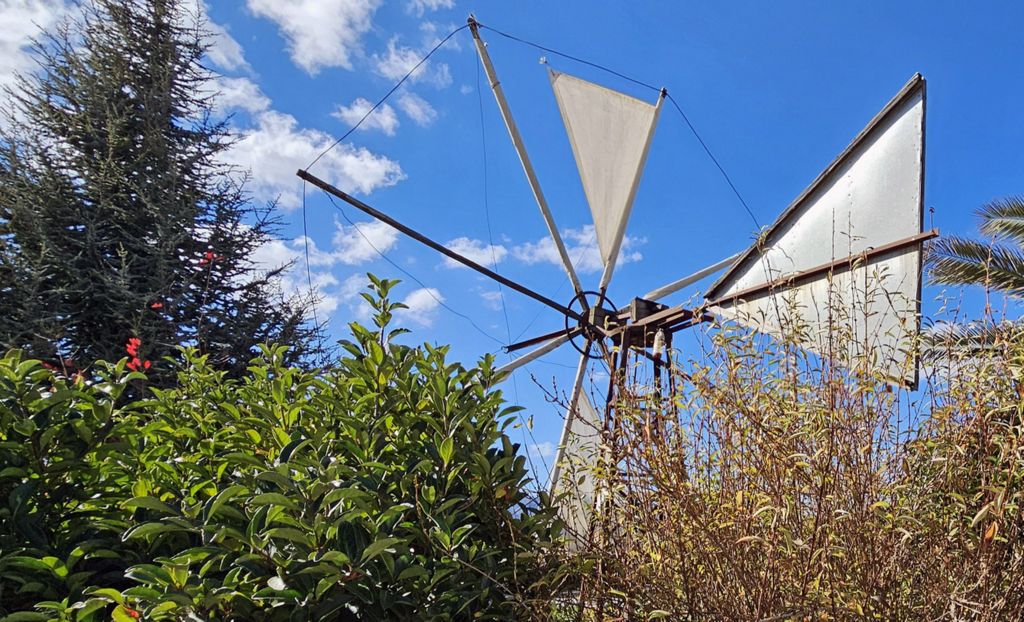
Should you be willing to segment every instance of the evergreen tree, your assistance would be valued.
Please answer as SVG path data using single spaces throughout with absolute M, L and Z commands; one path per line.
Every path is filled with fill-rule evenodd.
M 291 363 L 309 357 L 315 329 L 304 321 L 305 302 L 283 297 L 272 276 L 258 271 L 248 258 L 276 229 L 271 206 L 254 208 L 243 188 L 245 178 L 219 158 L 232 142 L 227 126 L 212 113 L 212 74 L 202 64 L 208 37 L 184 0 L 91 0 L 77 16 L 36 43 L 39 69 L 21 78 L 10 94 L 0 138 L 0 348 L 23 348 L 33 356 L 68 366 L 100 359 L 116 360 L 129 355 L 131 367 L 148 368 L 154 381 L 165 384 L 170 377 L 159 361 L 180 345 L 196 345 L 217 366 L 232 373 L 242 371 L 259 344 L 269 341 L 291 345 Z

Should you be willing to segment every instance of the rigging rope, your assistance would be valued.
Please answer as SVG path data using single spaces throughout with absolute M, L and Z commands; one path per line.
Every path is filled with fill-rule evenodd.
M 407 270 L 402 267 L 390 258 L 383 252 L 364 234 L 359 226 L 348 215 L 341 205 L 339 205 L 331 195 L 327 195 L 331 203 L 342 215 L 345 221 L 349 223 L 369 246 L 383 259 L 406 276 L 418 284 L 440 306 L 455 315 L 467 321 L 479 333 L 504 347 L 506 345 L 499 339 L 488 333 L 481 328 L 469 316 L 457 311 L 448 305 L 441 299 L 434 295 L 433 291 L 420 280 Z
M 567 59 L 598 69 L 638 85 L 660 93 L 661 88 L 631 77 L 594 62 L 590 61 L 550 48 L 541 45 L 498 30 L 484 24 L 479 24 L 480 28 L 486 29 L 506 38 Z
M 709 148 L 674 97 L 666 89 L 666 97 L 671 102 L 702 147 L 708 156 L 715 165 L 752 220 L 759 231 L 761 227 L 756 217 L 724 168 Z
M 340 137 L 334 141 L 306 166 L 306 170 L 310 169 L 328 153 L 344 141 L 353 133 L 409 79 L 434 53 L 442 47 L 457 33 L 468 28 L 468 24 L 455 29 L 442 39 L 424 56 L 350 128 Z M 401 272 L 421 286 L 441 307 L 466 320 L 479 332 L 488 338 L 504 345 L 501 341 L 484 331 L 469 317 L 456 311 L 437 298 L 425 284 L 389 258 L 374 245 L 334 199 L 327 195 L 334 207 L 340 211 L 345 219 L 377 254 Z M 307 231 L 306 192 L 306 182 L 303 180 L 303 193 L 302 210 L 305 268 L 314 319 L 319 336 L 320 334 L 316 303 L 309 262 L 309 239 Z M 320 348 L 322 354 L 322 337 L 320 337 Z
M 484 28 L 498 35 L 557 56 L 594 68 L 656 92 L 660 93 L 662 89 L 651 84 L 627 75 L 595 62 L 562 52 L 504 32 L 481 23 L 479 28 Z M 757 230 L 761 227 L 756 217 L 726 171 L 671 93 L 666 88 L 665 93 L 707 155 L 715 165 L 754 223 Z
M 306 181 L 302 180 L 302 225 L 304 244 L 305 266 L 305 270 L 313 318 L 317 341 L 317 349 L 320 360 L 318 362 L 319 365 L 325 365 L 326 363 L 323 345 L 324 341 L 322 332 L 322 328 L 318 318 L 316 294 L 314 290 L 310 266 L 309 239 L 308 233 L 306 204 L 307 192 Z
M 493 238 L 489 207 L 487 146 L 484 119 L 483 97 L 480 87 L 480 61 L 477 57 L 476 68 L 476 78 L 480 121 L 481 137 L 483 192 L 483 201 L 488 240 L 491 257 L 491 269 L 497 271 L 497 261 Z M 502 284 L 498 281 L 497 286 L 506 328 L 508 343 L 512 343 L 510 324 Z M 515 380 L 513 375 L 514 385 Z
M 493 238 L 489 206 L 489 183 L 486 134 L 483 98 L 481 87 L 481 60 L 476 56 L 476 84 L 481 136 L 481 152 L 484 212 L 491 258 L 491 266 L 493 270 L 497 270 L 497 260 Z M 500 303 L 506 328 L 506 336 L 508 345 L 512 343 L 511 329 L 503 285 L 497 282 Z M 534 448 L 539 446 L 529 421 L 524 421 L 523 426 L 524 431 L 523 436 L 525 442 L 527 434 Z M 510 373 L 516 405 L 522 403 L 519 396 L 516 369 Z M 531 471 L 537 473 L 530 448 L 526 447 L 526 455 Z M 545 471 L 550 472 L 550 468 L 543 453 L 537 452 Z M 514 361 L 515 357 L 511 352 L 506 352 L 509 360 Z
M 416 72 L 435 52 L 443 46 L 456 34 L 464 29 L 468 28 L 468 24 L 455 29 L 440 41 L 424 56 L 382 97 L 347 131 L 339 138 L 332 143 L 306 166 L 306 170 L 310 169 L 323 157 L 338 145 L 347 139 L 370 116 Z

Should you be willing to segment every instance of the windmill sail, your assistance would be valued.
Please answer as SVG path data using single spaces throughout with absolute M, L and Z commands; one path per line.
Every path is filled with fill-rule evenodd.
M 578 407 L 568 413 L 551 476 L 551 495 L 565 495 L 559 506 L 559 516 L 565 525 L 567 534 L 578 543 L 584 542 L 588 535 L 591 515 L 595 501 L 596 485 L 595 467 L 598 463 L 601 437 L 601 419 L 585 393 L 581 392 L 578 399 Z
M 551 70 L 549 75 L 557 102 L 566 128 L 595 225 L 597 241 L 604 266 L 601 287 L 605 287 L 614 268 L 660 110 L 662 98 L 654 105 L 584 80 Z
M 923 208 L 925 81 L 918 73 L 762 236 L 761 241 L 742 255 L 706 295 L 715 312 L 775 337 L 801 326 L 804 346 L 819 353 L 832 352 L 835 326 L 849 327 L 850 360 L 868 360 L 890 380 L 916 386 L 917 362 L 910 339 L 919 329 Z

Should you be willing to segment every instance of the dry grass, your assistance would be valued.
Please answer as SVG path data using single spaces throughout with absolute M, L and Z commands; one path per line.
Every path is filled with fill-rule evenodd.
M 596 475 L 615 502 L 603 505 L 590 546 L 578 554 L 586 571 L 573 598 L 584 610 L 569 619 L 778 620 L 1024 620 L 1024 548 L 1022 416 L 1024 409 L 1024 339 L 1018 330 L 990 331 L 985 348 L 965 348 L 955 335 L 933 341 L 919 391 L 894 388 L 878 375 L 846 371 L 872 368 L 847 356 L 817 357 L 796 346 L 801 331 L 794 329 L 791 339 L 775 340 L 729 327 L 707 330 L 698 340 L 702 348 L 675 367 L 673 389 L 640 390 L 633 375 L 621 380 L 616 424 L 602 443 L 619 469 L 602 469 Z M 852 338 L 836 329 L 835 342 Z

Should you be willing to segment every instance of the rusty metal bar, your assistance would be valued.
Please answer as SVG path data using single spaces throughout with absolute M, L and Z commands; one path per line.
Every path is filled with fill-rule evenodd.
M 297 173 L 299 177 L 326 192 L 346 202 L 354 207 L 448 257 L 512 289 L 560 312 L 578 321 L 582 320 L 581 316 L 572 310 L 455 252 L 423 235 L 354 197 L 351 196 L 325 181 L 301 168 Z
M 708 303 L 708 306 L 719 306 L 753 296 L 757 296 L 783 286 L 790 286 L 830 272 L 840 267 L 852 268 L 856 261 L 868 261 L 878 256 L 938 237 L 939 233 L 938 229 L 931 230 L 899 240 L 836 260 L 787 276 L 722 297 Z
M 503 349 L 507 352 L 511 352 L 557 338 L 561 336 L 566 336 L 570 338 L 577 336 L 583 331 L 582 327 L 576 327 L 568 331 L 562 329 L 528 339 L 518 342 L 510 344 Z

